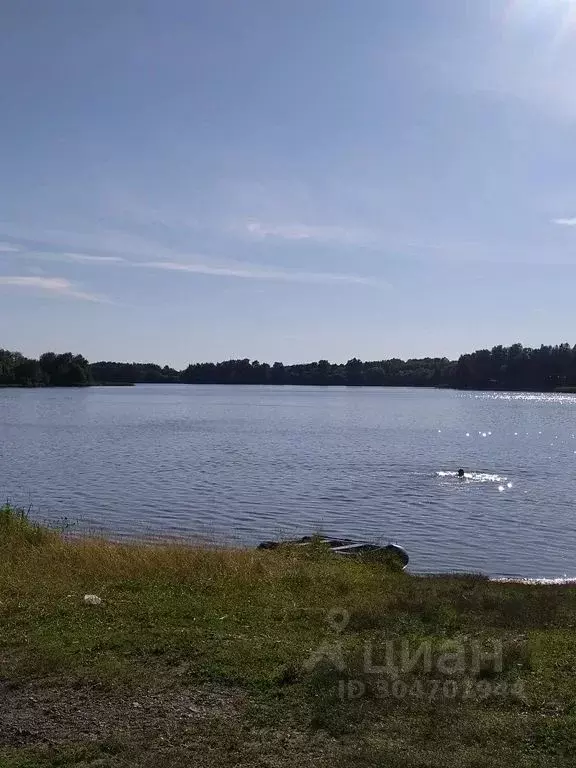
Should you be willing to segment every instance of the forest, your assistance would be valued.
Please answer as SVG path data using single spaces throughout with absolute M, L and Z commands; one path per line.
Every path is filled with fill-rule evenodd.
M 566 344 L 530 348 L 518 343 L 509 347 L 499 346 L 462 355 L 455 362 L 445 358 L 389 359 L 366 362 L 354 357 L 345 363 L 331 363 L 327 360 L 289 365 L 278 362 L 271 364 L 246 358 L 217 362 L 190 363 L 183 371 L 151 363 L 90 362 L 80 354 L 46 352 L 36 359 L 26 357 L 18 352 L 0 349 L 0 386 L 30 387 L 51 386 L 127 385 L 139 383 L 167 383 L 245 385 L 380 386 L 435 387 L 488 390 L 552 391 L 576 389 L 576 348 Z

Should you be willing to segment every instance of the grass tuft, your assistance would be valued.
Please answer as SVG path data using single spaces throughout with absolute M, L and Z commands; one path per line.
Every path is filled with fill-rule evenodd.
M 51 533 L 44 527 L 30 519 L 29 512 L 23 509 L 15 507 L 8 503 L 0 507 L 0 536 L 4 546 L 25 546 L 30 545 L 37 546 L 46 542 Z

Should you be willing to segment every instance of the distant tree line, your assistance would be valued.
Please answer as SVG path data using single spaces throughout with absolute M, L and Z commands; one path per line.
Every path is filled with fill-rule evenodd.
M 181 373 L 181 381 L 188 383 L 310 385 L 353 386 L 431 386 L 440 385 L 446 377 L 446 372 L 453 363 L 446 359 L 428 359 L 403 361 L 398 359 L 368 362 L 353 358 L 345 364 L 333 364 L 325 360 L 303 364 L 287 365 L 277 361 L 272 365 L 246 359 L 225 361 L 220 363 L 199 363 L 191 365 Z
M 43 354 L 37 359 L 26 358 L 21 353 L 0 349 L 0 386 L 34 387 L 41 386 L 87 386 L 97 384 L 174 383 L 180 382 L 181 374 L 175 369 L 150 363 L 133 363 L 99 362 L 90 364 L 83 356 L 70 353 L 57 354 L 50 352 Z
M 245 359 L 215 363 L 199 363 L 191 365 L 181 373 L 180 380 L 187 383 L 322 385 L 371 386 L 450 387 L 461 389 L 512 389 L 542 391 L 553 391 L 560 388 L 576 387 L 576 347 L 565 344 L 534 349 L 515 344 L 510 347 L 499 346 L 463 355 L 455 362 L 445 358 L 397 359 L 364 362 L 355 357 L 344 364 L 333 364 L 325 360 L 311 363 L 286 366 L 278 362 L 271 365 Z
M 90 365 L 91 372 L 94 382 L 98 383 L 115 384 L 156 383 L 180 383 L 180 372 L 167 366 L 162 367 L 156 364 L 148 363 L 128 363 L 106 362 L 97 362 Z
M 448 387 L 463 389 L 506 389 L 530 391 L 554 391 L 560 389 L 576 389 L 576 348 L 566 344 L 539 347 L 534 349 L 515 344 L 509 347 L 498 346 L 462 355 L 456 362 L 445 358 L 397 359 L 364 362 L 354 357 L 344 364 L 331 363 L 326 360 L 292 365 L 260 363 L 246 358 L 213 363 L 193 363 L 182 371 L 149 363 L 98 362 L 90 364 L 82 355 L 45 353 L 38 359 L 30 359 L 17 352 L 0 349 L 0 386 L 85 386 L 95 384 L 118 384 L 153 383 L 294 385 Z
M 93 381 L 89 363 L 83 356 L 70 353 L 57 354 L 50 352 L 41 355 L 39 359 L 26 358 L 21 353 L 0 349 L 0 386 L 36 387 L 41 386 L 89 386 Z

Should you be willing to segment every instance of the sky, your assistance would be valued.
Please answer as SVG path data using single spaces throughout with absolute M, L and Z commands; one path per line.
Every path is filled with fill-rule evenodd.
M 34 356 L 48 350 L 80 352 L 90 359 L 153 361 L 182 367 L 191 362 L 244 357 L 272 362 L 449 356 L 499 344 L 576 343 L 576 87 L 576 0 L 356 0 L 209 0 L 3 0 L 0 11 L 0 170 L 0 345 Z

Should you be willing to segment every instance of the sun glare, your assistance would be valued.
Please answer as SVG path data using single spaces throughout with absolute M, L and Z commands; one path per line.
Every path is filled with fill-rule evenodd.
M 543 25 L 544 29 L 554 29 L 553 36 L 559 41 L 566 35 L 576 33 L 576 0 L 512 0 L 508 4 L 508 9 L 506 16 L 523 22 Z

